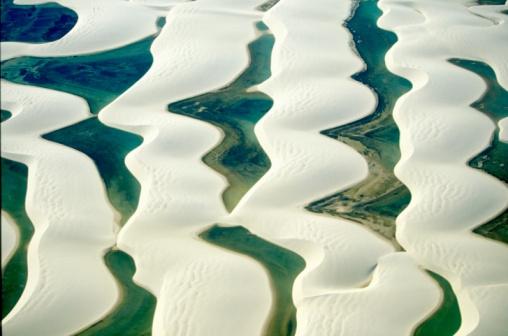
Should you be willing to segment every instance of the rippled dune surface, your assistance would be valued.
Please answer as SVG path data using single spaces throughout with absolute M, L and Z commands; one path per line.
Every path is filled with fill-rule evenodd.
M 130 336 L 387 336 L 508 336 L 508 45 L 508 5 L 505 1 L 441 0 L 53 0 L 2 0 L 1 25 L 2 334 L 9 336 L 125 335 Z

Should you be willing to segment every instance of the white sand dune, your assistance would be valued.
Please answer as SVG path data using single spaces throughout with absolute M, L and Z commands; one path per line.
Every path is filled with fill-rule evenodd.
M 209 124 L 168 112 L 167 105 L 175 101 L 219 88 L 232 81 L 248 64 L 247 44 L 255 37 L 254 25 L 260 15 L 252 10 L 262 1 L 201 1 L 177 5 L 168 13 L 166 25 L 151 47 L 154 60 L 152 67 L 138 82 L 99 114 L 100 119 L 107 124 L 141 134 L 145 142 L 127 156 L 127 165 L 142 185 L 138 209 L 119 234 L 118 246 L 133 256 L 137 267 L 135 281 L 150 290 L 158 299 L 153 326 L 153 335 L 239 335 L 259 335 L 267 318 L 272 300 L 268 278 L 261 266 L 251 259 L 213 246 L 199 239 L 197 234 L 227 215 L 220 196 L 226 185 L 225 179 L 201 162 L 201 157 L 220 141 L 221 133 Z
M 422 272 L 415 264 L 411 257 L 405 253 L 392 253 L 380 258 L 372 280 L 368 287 L 341 291 L 309 298 L 303 301 L 298 308 L 298 328 L 306 331 L 298 334 L 305 335 L 367 335 L 371 336 L 400 335 L 410 335 L 415 322 L 421 317 L 422 312 L 427 311 L 435 302 L 435 297 L 439 292 L 438 286 L 430 281 L 429 276 Z
M 414 88 L 396 103 L 395 118 L 401 130 L 401 143 L 402 157 L 396 169 L 397 176 L 407 185 L 412 194 L 412 201 L 397 221 L 397 238 L 410 255 L 421 265 L 447 276 L 458 297 L 463 323 L 457 335 L 505 335 L 508 323 L 501 312 L 508 311 L 508 249 L 506 245 L 472 234 L 471 230 L 499 214 L 508 206 L 508 189 L 505 184 L 481 171 L 467 167 L 466 162 L 487 146 L 495 129 L 494 123 L 485 115 L 468 106 L 482 95 L 486 87 L 479 76 L 446 62 L 449 58 L 463 58 L 484 61 L 494 69 L 501 85 L 508 87 L 508 45 L 500 42 L 508 39 L 506 17 L 495 22 L 474 14 L 475 8 L 467 9 L 468 1 L 401 1 L 382 0 L 381 4 L 384 14 L 380 22 L 383 27 L 395 31 L 399 39 L 387 56 L 389 69 L 412 81 Z M 415 24 L 404 22 L 401 14 L 410 11 L 426 19 Z M 489 9 L 485 8 L 481 11 L 485 17 Z
M 369 89 L 349 77 L 363 67 L 361 59 L 351 51 L 351 36 L 341 24 L 349 16 L 351 3 L 338 0 L 283 0 L 265 14 L 253 10 L 265 1 L 255 0 L 202 0 L 195 2 L 156 0 L 57 0 L 79 13 L 78 24 L 62 39 L 47 44 L 2 43 L 2 60 L 21 55 L 48 56 L 74 55 L 112 49 L 140 39 L 156 32 L 155 20 L 170 8 L 165 26 L 150 48 L 155 62 L 145 76 L 98 114 L 103 123 L 142 135 L 145 142 L 127 156 L 126 163 L 142 186 L 138 209 L 118 235 L 117 245 L 134 257 L 136 267 L 135 281 L 158 297 L 152 335 L 261 335 L 271 307 L 272 297 L 268 276 L 262 266 L 248 257 L 210 245 L 196 236 L 212 224 L 242 225 L 263 238 L 293 250 L 304 257 L 307 265 L 292 289 L 298 317 L 297 335 L 407 335 L 441 303 L 439 287 L 420 267 L 442 273 L 451 283 L 459 300 L 463 323 L 458 335 L 502 335 L 507 326 L 503 312 L 508 311 L 508 256 L 506 246 L 471 233 L 472 229 L 496 216 L 508 206 L 507 185 L 464 164 L 487 146 L 496 127 L 488 117 L 468 106 L 487 88 L 478 76 L 445 61 L 451 56 L 484 61 L 493 67 L 502 86 L 508 88 L 508 46 L 499 42 L 507 39 L 506 17 L 498 13 L 507 6 L 466 7 L 471 1 L 381 0 L 384 15 L 379 24 L 397 33 L 400 40 L 386 57 L 390 70 L 411 80 L 414 88 L 397 102 L 395 118 L 401 129 L 402 158 L 396 173 L 412 192 L 412 203 L 397 220 L 397 238 L 408 252 L 396 253 L 390 243 L 354 222 L 307 212 L 305 204 L 361 182 L 368 174 L 366 161 L 350 147 L 319 134 L 321 130 L 349 123 L 373 112 L 376 101 Z M 4 335 L 69 335 L 105 316 L 118 300 L 118 288 L 102 260 L 103 252 L 115 243 L 114 214 L 97 171 L 90 158 L 72 149 L 41 139 L 39 135 L 79 121 L 90 115 L 83 99 L 71 95 L 2 81 L 2 107 L 14 112 L 11 119 L 3 123 L 2 155 L 29 165 L 27 211 L 37 230 L 28 251 L 29 279 L 21 300 L 3 322 Z M 273 97 L 274 106 L 254 129 L 273 166 L 245 196 L 230 215 L 225 211 L 221 195 L 228 182 L 202 162 L 202 157 L 221 140 L 222 132 L 209 124 L 168 112 L 167 104 L 222 87 L 240 74 L 249 63 L 246 45 L 255 38 L 254 23 L 263 18 L 276 38 L 272 59 L 272 77 L 257 88 Z M 10 230 L 2 239 L 2 251 L 13 251 L 15 239 Z M 508 141 L 506 118 L 499 123 L 501 140 Z M 40 3 L 44 0 L 17 0 L 19 4 Z M 2 214 L 2 233 L 9 229 Z
M 78 15 L 78 20 L 73 28 L 62 38 L 52 42 L 39 44 L 15 42 L 2 42 L 1 61 L 15 57 L 27 55 L 34 56 L 65 56 L 90 53 L 113 49 L 132 43 L 157 32 L 156 21 L 157 17 L 164 16 L 166 12 L 121 0 L 56 0 L 56 2 L 75 11 Z M 16 0 L 15 3 L 21 5 L 44 3 L 48 0 Z
M 397 329 L 381 320 L 369 325 L 364 323 L 365 334 L 404 335 L 439 302 L 439 291 L 436 285 L 406 257 L 390 257 L 394 265 L 412 281 L 405 291 L 419 290 L 413 294 L 415 301 L 407 300 L 397 282 L 385 281 L 382 287 L 374 283 L 365 290 L 357 289 L 366 285 L 379 258 L 394 251 L 391 245 L 364 227 L 349 221 L 313 214 L 303 208 L 309 202 L 347 188 L 361 181 L 367 174 L 367 164 L 361 156 L 348 146 L 319 134 L 321 130 L 348 123 L 374 111 L 375 98 L 368 88 L 352 80 L 350 76 L 361 69 L 363 65 L 359 57 L 350 48 L 351 39 L 347 30 L 339 24 L 349 16 L 351 3 L 329 0 L 315 2 L 282 0 L 266 14 L 265 21 L 276 37 L 272 60 L 272 77 L 258 87 L 274 99 L 274 106 L 256 126 L 256 133 L 272 164 L 271 169 L 244 197 L 233 212 L 224 222 L 233 225 L 242 225 L 261 236 L 298 252 L 306 259 L 307 267 L 296 281 L 293 294 L 298 312 L 297 335 L 351 335 L 359 320 L 343 326 L 341 320 L 355 310 L 360 314 L 353 319 L 369 316 L 371 322 L 383 308 L 383 301 L 389 296 L 394 315 L 399 317 Z
M 498 125 L 500 129 L 499 134 L 499 139 L 504 142 L 507 142 L 508 144 L 508 117 L 506 118 L 504 118 L 499 121 Z
M 35 227 L 35 233 L 28 249 L 28 278 L 26 287 L 18 303 L 2 322 L 2 331 L 4 335 L 48 336 L 69 335 L 94 322 L 111 309 L 118 297 L 118 291 L 114 279 L 101 259 L 105 249 L 114 244 L 114 226 L 113 211 L 106 198 L 104 188 L 96 168 L 90 159 L 80 152 L 42 139 L 40 135 L 81 120 L 89 115 L 85 101 L 77 97 L 55 91 L 13 84 L 2 80 L 1 103 L 16 102 L 22 108 L 14 110 L 13 117 L 2 123 L 2 156 L 26 164 L 29 168 L 26 210 Z
M 6 212 L 2 211 L 1 214 L 1 262 L 2 272 L 4 267 L 11 258 L 19 243 L 18 230 L 14 221 Z

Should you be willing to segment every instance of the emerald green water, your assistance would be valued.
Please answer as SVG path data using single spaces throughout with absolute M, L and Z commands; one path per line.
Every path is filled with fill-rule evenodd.
M 100 174 L 105 183 L 108 197 L 112 204 L 120 213 L 122 217 L 120 221 L 122 225 L 127 221 L 136 209 L 139 201 L 140 185 L 139 183 L 126 167 L 124 163 L 126 155 L 142 143 L 142 137 L 124 131 L 106 126 L 99 121 L 97 117 L 92 117 L 76 124 L 42 135 L 43 138 L 75 149 L 87 155 L 92 159 L 97 167 Z
M 1 62 L 1 77 L 15 83 L 32 85 L 62 91 L 80 96 L 87 100 L 92 113 L 97 113 L 103 108 L 131 86 L 148 70 L 152 63 L 152 57 L 149 49 L 155 37 L 151 36 L 140 41 L 117 49 L 93 54 L 62 57 L 20 57 Z
M 77 14 L 73 11 L 56 3 L 48 3 L 36 5 L 15 5 L 12 0 L 1 0 L 1 26 L 0 41 L 11 41 L 35 43 L 40 43 L 54 41 L 59 39 L 69 32 L 74 26 L 78 18 Z
M 28 167 L 21 163 L 3 158 L 1 158 L 1 182 L 2 195 L 1 202 L 2 210 L 6 212 L 14 221 L 18 229 L 18 245 L 9 261 L 6 265 L 2 273 L 2 318 L 4 318 L 12 309 L 19 299 L 25 287 L 28 273 L 27 264 L 27 252 L 28 246 L 34 231 L 33 225 L 26 212 L 25 207 L 27 188 Z
M 296 311 L 292 299 L 292 291 L 294 280 L 299 273 L 305 268 L 305 261 L 298 255 L 291 251 L 271 243 L 251 233 L 243 227 L 223 227 L 215 225 L 198 235 L 204 240 L 227 249 L 247 255 L 261 263 L 269 273 L 274 295 L 274 301 L 269 320 L 264 333 L 265 336 L 287 336 L 294 335 L 296 328 Z
M 449 282 L 443 277 L 436 273 L 429 271 L 427 271 L 441 287 L 443 295 L 442 304 L 432 315 L 416 328 L 413 336 L 428 336 L 447 335 L 451 336 L 455 334 L 460 327 L 461 323 L 461 316 L 458 301 Z
M 496 123 L 503 118 L 508 117 L 508 92 L 498 82 L 495 73 L 492 68 L 483 62 L 460 59 L 449 59 L 451 63 L 473 72 L 481 77 L 487 85 L 487 89 L 483 96 L 473 103 L 472 107 L 484 113 Z M 508 183 L 508 144 L 499 140 L 499 130 L 496 128 L 496 132 L 491 141 L 491 145 L 475 157 L 469 161 L 469 165 L 474 168 L 480 169 L 506 183 Z M 490 221 L 480 226 L 473 230 L 477 234 L 506 243 L 508 243 L 508 210 L 505 211 Z
M 356 80 L 370 87 L 377 96 L 378 102 L 374 113 L 352 123 L 323 131 L 322 134 L 338 140 L 347 144 L 363 155 L 368 163 L 369 171 L 368 177 L 360 183 L 344 191 L 313 202 L 307 206 L 308 210 L 318 213 L 324 213 L 349 219 L 365 225 L 393 242 L 394 246 L 400 247 L 395 239 L 395 220 L 399 213 L 406 207 L 410 200 L 409 190 L 397 179 L 393 172 L 394 167 L 400 157 L 399 142 L 399 131 L 393 119 L 392 114 L 396 100 L 411 89 L 410 82 L 391 73 L 386 67 L 384 60 L 385 54 L 397 40 L 395 34 L 379 28 L 376 23 L 382 13 L 378 7 L 376 0 L 358 1 L 352 16 L 346 22 L 346 27 L 351 31 L 358 53 L 366 64 L 366 69 L 352 76 Z
M 13 114 L 9 111 L 2 109 L 0 110 L 1 122 L 8 120 L 12 115 Z
M 152 319 L 146 317 L 152 317 L 155 310 L 156 298 L 147 291 L 138 286 L 132 281 L 135 271 L 135 265 L 133 260 L 129 255 L 122 251 L 118 250 L 109 250 L 104 257 L 106 264 L 115 277 L 120 280 L 119 284 L 122 297 L 122 304 L 118 305 L 113 312 L 84 331 L 75 335 L 78 336 L 107 336 L 111 335 L 136 336 L 147 336 L 151 335 Z
M 265 81 L 270 75 L 270 66 L 271 52 L 274 41 L 273 35 L 265 32 L 248 46 L 251 61 L 247 69 L 235 80 L 230 84 L 218 90 L 169 104 L 168 111 L 208 122 L 222 129 L 225 135 L 221 143 L 204 156 L 203 161 L 212 168 L 227 178 L 229 184 L 222 196 L 226 207 L 230 212 L 250 187 L 262 177 L 270 167 L 269 159 L 261 147 L 254 133 L 254 127 L 256 123 L 273 105 L 272 99 L 265 94 L 258 91 L 246 91 L 251 87 Z

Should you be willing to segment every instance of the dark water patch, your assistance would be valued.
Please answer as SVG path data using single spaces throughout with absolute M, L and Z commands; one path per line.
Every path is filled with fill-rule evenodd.
M 414 336 L 454 336 L 461 324 L 461 316 L 457 298 L 449 282 L 443 277 L 436 273 L 429 271 L 427 271 L 438 284 L 441 288 L 443 296 L 442 302 L 440 306 L 433 314 L 417 327 L 414 333 Z
M 455 65 L 475 73 L 483 79 L 487 86 L 487 89 L 482 97 L 476 101 L 470 106 L 484 113 L 492 119 L 496 123 L 503 118 L 508 116 L 508 92 L 498 83 L 496 75 L 494 71 L 490 66 L 483 62 L 455 58 L 448 61 Z
M 9 119 L 10 117 L 11 119 L 12 114 L 11 112 L 7 110 L 1 109 L 0 112 L 1 122 L 3 122 Z
M 355 221 L 366 226 L 390 240 L 398 247 L 395 237 L 395 219 L 410 201 L 410 192 L 397 178 L 393 173 L 394 167 L 400 158 L 399 141 L 399 132 L 392 116 L 394 106 L 398 98 L 411 89 L 410 82 L 390 72 L 386 67 L 384 59 L 386 53 L 398 39 L 395 34 L 379 28 L 376 23 L 382 13 L 378 7 L 376 0 L 359 1 L 352 15 L 346 22 L 346 26 L 352 34 L 356 50 L 367 66 L 364 70 L 352 76 L 352 78 L 370 87 L 377 96 L 377 105 L 373 113 L 359 120 L 349 124 L 326 130 L 321 133 L 349 145 L 365 157 L 368 163 L 369 173 L 367 178 L 351 188 L 316 201 L 307 206 L 308 210 L 318 213 L 326 213 Z
M 76 24 L 79 15 L 72 10 L 55 3 L 48 3 L 36 5 L 18 5 L 13 3 L 13 0 L 1 0 L 1 29 L 0 38 L 1 42 L 10 41 L 34 43 L 42 43 L 54 41 L 59 39 L 69 32 Z
M 253 234 L 243 227 L 238 226 L 234 227 L 223 227 L 216 225 L 198 235 L 204 240 L 216 245 L 251 257 L 259 262 L 268 271 L 274 294 L 274 299 L 269 320 L 265 330 L 264 336 L 289 336 L 294 335 L 296 328 L 296 309 L 293 303 L 292 296 L 292 291 L 294 280 L 299 273 L 304 269 L 305 265 L 304 259 L 294 252 L 273 244 Z
M 478 5 L 504 5 L 506 1 L 507 0 L 477 0 Z
M 113 206 L 119 211 L 122 216 L 120 223 L 123 225 L 136 209 L 139 201 L 140 185 L 136 179 L 125 166 L 125 158 L 128 153 L 137 147 L 143 142 L 141 137 L 118 129 L 109 127 L 101 123 L 97 117 L 92 117 L 76 124 L 42 135 L 43 138 L 75 149 L 87 155 L 93 160 L 106 186 L 108 197 Z
M 508 92 L 498 82 L 495 73 L 492 68 L 485 63 L 481 62 L 462 59 L 451 59 L 450 62 L 465 69 L 475 73 L 483 79 L 487 86 L 485 93 L 476 101 L 470 106 L 484 113 L 494 121 L 497 125 L 498 121 L 508 116 Z M 502 181 L 508 184 L 508 144 L 499 140 L 499 129 L 496 129 L 496 133 L 491 140 L 490 146 L 483 151 L 468 162 L 469 166 L 480 169 Z M 508 243 L 508 212 L 506 209 L 504 212 L 488 222 L 474 229 L 473 232 L 488 238 Z
M 75 336 L 114 336 L 118 335 L 133 336 L 147 336 L 151 335 L 153 317 L 155 309 L 156 299 L 152 294 L 136 284 L 132 281 L 135 271 L 135 265 L 133 259 L 127 254 L 120 250 L 109 250 L 104 258 L 107 266 L 118 282 L 120 289 L 121 303 L 110 313 L 106 317 Z
M 59 57 L 33 57 L 27 56 L 14 58 L 1 63 L 1 77 L 18 84 L 25 84 L 52 89 L 78 95 L 87 100 L 92 113 L 97 113 L 104 107 L 125 91 L 144 75 L 151 65 L 153 59 L 150 51 L 150 47 L 155 37 L 151 36 L 135 43 L 113 50 L 86 55 Z
M 474 233 L 479 234 L 487 238 L 499 241 L 508 244 L 508 210 L 505 210 L 499 215 L 493 219 L 482 225 L 478 227 L 473 230 Z
M 260 11 L 265 12 L 269 10 L 279 2 L 279 0 L 269 0 L 267 1 L 256 8 L 256 9 Z
M 270 161 L 260 145 L 254 133 L 254 127 L 256 123 L 273 105 L 272 99 L 264 93 L 249 89 L 267 79 L 270 75 L 270 66 L 271 52 L 274 41 L 273 35 L 265 33 L 248 45 L 251 62 L 248 67 L 234 82 L 223 88 L 194 97 L 179 101 L 168 105 L 169 111 L 208 122 L 220 128 L 224 133 L 224 138 L 219 144 L 204 156 L 203 161 L 212 168 L 227 178 L 229 185 L 222 195 L 226 208 L 230 211 L 234 208 L 243 195 L 249 190 L 251 186 L 263 176 L 270 167 Z
M 28 167 L 21 163 L 3 158 L 1 158 L 1 186 L 2 192 L 1 205 L 2 209 L 12 218 L 18 229 L 18 244 L 12 256 L 6 265 L 2 272 L 2 318 L 4 318 L 13 308 L 21 296 L 26 284 L 28 274 L 27 257 L 27 252 L 29 243 L 33 235 L 34 229 L 33 225 L 26 212 L 25 205 L 27 190 Z

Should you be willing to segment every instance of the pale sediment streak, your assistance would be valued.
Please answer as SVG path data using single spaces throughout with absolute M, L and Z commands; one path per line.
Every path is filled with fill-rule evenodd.
M 508 40 L 507 18 L 495 23 L 480 16 L 473 15 L 468 7 L 469 1 L 427 1 L 414 0 L 405 2 L 382 0 L 381 4 L 384 14 L 379 25 L 395 32 L 399 39 L 386 58 L 390 70 L 409 79 L 413 84 L 413 89 L 397 102 L 394 115 L 401 132 L 401 158 L 395 173 L 409 187 L 413 200 L 397 220 L 397 239 L 413 258 L 420 264 L 447 277 L 457 295 L 463 323 L 456 335 L 504 335 L 508 327 L 504 312 L 508 310 L 508 249 L 506 245 L 474 235 L 471 230 L 501 213 L 508 206 L 508 189 L 505 184 L 482 172 L 467 166 L 466 162 L 487 146 L 495 129 L 494 123 L 483 114 L 469 106 L 484 93 L 485 86 L 479 77 L 446 61 L 451 58 L 462 58 L 483 61 L 493 68 L 500 84 L 506 88 L 508 83 L 508 45 L 499 42 Z M 407 17 L 415 18 L 412 24 Z M 482 16 L 488 15 L 485 8 Z
M 274 106 L 257 124 L 255 131 L 262 146 L 272 162 L 271 168 L 243 198 L 231 214 L 220 223 L 234 225 L 243 225 L 256 234 L 299 253 L 306 260 L 307 266 L 295 283 L 293 295 L 297 312 L 297 335 L 353 335 L 360 329 L 366 334 L 407 335 L 413 327 L 439 300 L 439 288 L 403 253 L 393 253 L 393 247 L 362 226 L 349 221 L 314 214 L 303 209 L 309 202 L 349 187 L 361 181 L 367 174 L 367 163 L 351 148 L 318 133 L 322 130 L 359 119 L 374 110 L 375 99 L 368 88 L 352 80 L 350 76 L 361 69 L 363 62 L 350 50 L 351 39 L 346 29 L 339 24 L 349 16 L 351 3 L 329 0 L 315 2 L 283 0 L 267 12 L 264 20 L 276 38 L 272 59 L 272 77 L 261 85 L 259 89 L 273 97 Z M 396 327 L 373 317 L 385 314 L 388 307 L 397 319 Z M 418 300 L 407 301 L 407 293 L 417 293 Z M 362 288 L 368 283 L 377 264 L 374 279 L 366 288 Z M 406 286 L 399 286 L 402 278 L 406 279 Z
M 202 162 L 202 157 L 221 140 L 221 133 L 209 124 L 168 112 L 167 107 L 169 103 L 223 87 L 245 69 L 249 62 L 246 46 L 255 36 L 254 23 L 259 20 L 259 14 L 253 10 L 261 1 L 222 1 L 201 1 L 175 6 L 166 17 L 168 22 L 154 42 L 151 49 L 154 59 L 152 67 L 139 81 L 99 114 L 99 118 L 107 124 L 140 134 L 145 138 L 143 144 L 127 156 L 126 163 L 141 184 L 142 188 L 138 208 L 119 235 L 118 246 L 133 256 L 137 267 L 135 281 L 147 288 L 158 298 L 153 327 L 153 335 L 239 335 L 259 335 L 270 310 L 271 296 L 268 278 L 261 266 L 251 259 L 213 246 L 199 239 L 196 235 L 228 214 L 222 203 L 221 193 L 227 185 L 224 179 Z
M 114 242 L 113 212 L 109 206 L 97 170 L 91 161 L 81 153 L 39 138 L 42 133 L 71 124 L 87 116 L 88 110 L 86 103 L 80 98 L 55 91 L 12 84 L 2 80 L 2 104 L 13 101 L 19 106 L 12 118 L 2 124 L 2 156 L 22 162 L 29 167 L 26 209 L 35 227 L 35 233 L 28 249 L 28 279 L 24 292 L 15 307 L 2 322 L 2 330 L 5 335 L 66 335 L 74 332 L 98 319 L 114 305 L 118 294 L 114 280 L 102 260 L 102 252 Z

